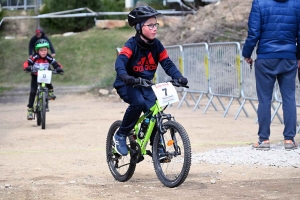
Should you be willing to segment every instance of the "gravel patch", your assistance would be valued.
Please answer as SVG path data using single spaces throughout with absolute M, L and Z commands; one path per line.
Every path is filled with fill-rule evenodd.
M 199 163 L 204 162 L 214 164 L 219 164 L 242 165 L 257 165 L 262 166 L 285 167 L 289 167 L 300 168 L 300 150 L 299 145 L 297 150 L 286 151 L 284 148 L 282 143 L 277 143 L 279 144 L 272 145 L 269 151 L 256 150 L 249 146 L 238 147 L 226 148 L 220 148 L 200 153 L 193 154 L 192 159 L 193 163 Z

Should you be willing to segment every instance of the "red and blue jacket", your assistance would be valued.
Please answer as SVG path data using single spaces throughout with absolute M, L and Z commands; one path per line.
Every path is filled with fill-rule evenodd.
M 115 88 L 118 88 L 125 85 L 125 84 L 120 77 L 121 75 L 126 74 L 137 78 L 140 77 L 149 80 L 153 79 L 159 63 L 162 67 L 168 76 L 169 75 L 173 79 L 177 79 L 183 75 L 180 72 L 176 67 L 169 57 L 167 51 L 158 39 L 154 39 L 154 45 L 150 48 L 143 48 L 138 45 L 135 37 L 132 37 L 127 41 L 117 57 L 115 64 L 115 68 L 117 75 L 114 85 Z
M 23 69 L 25 70 L 28 66 L 32 66 L 33 68 L 33 74 L 37 75 L 37 71 L 40 69 L 50 69 L 50 65 L 52 65 L 56 70 L 58 67 L 62 68 L 62 65 L 56 61 L 53 57 L 48 54 L 47 55 L 47 56 L 43 58 L 41 57 L 37 54 L 30 56 L 30 58 L 28 60 L 23 63 Z

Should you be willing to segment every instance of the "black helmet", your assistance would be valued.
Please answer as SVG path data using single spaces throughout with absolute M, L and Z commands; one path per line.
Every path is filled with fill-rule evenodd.
M 149 6 L 141 6 L 132 10 L 128 15 L 128 22 L 131 27 L 135 26 L 136 24 L 144 21 L 150 18 L 162 14 L 160 13 L 151 7 Z

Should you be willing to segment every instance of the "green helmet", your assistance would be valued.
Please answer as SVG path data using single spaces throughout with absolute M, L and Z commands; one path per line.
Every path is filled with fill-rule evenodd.
M 37 52 L 40 48 L 44 48 L 45 47 L 49 49 L 50 47 L 49 42 L 47 40 L 43 39 L 39 39 L 35 44 L 35 49 Z

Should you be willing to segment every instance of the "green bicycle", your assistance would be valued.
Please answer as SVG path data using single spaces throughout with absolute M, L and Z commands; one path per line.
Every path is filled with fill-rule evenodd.
M 191 147 L 188 135 L 183 126 L 179 124 L 171 114 L 165 114 L 164 110 L 171 104 L 178 101 L 178 96 L 174 86 L 179 87 L 189 87 L 179 84 L 177 80 L 172 80 L 171 82 L 154 84 L 147 80 L 141 79 L 141 84 L 135 86 L 144 87 L 152 87 L 153 90 L 157 98 L 156 103 L 149 111 L 141 116 L 133 129 L 127 138 L 127 146 L 129 152 L 127 156 L 121 156 L 116 152 L 113 137 L 119 128 L 122 121 L 119 120 L 114 122 L 109 129 L 106 142 L 106 157 L 109 169 L 113 177 L 120 182 L 128 181 L 133 175 L 137 164 L 143 160 L 145 155 L 151 156 L 156 174 L 161 183 L 170 188 L 176 187 L 182 184 L 188 176 L 191 164 Z M 149 124 L 145 131 L 145 134 L 140 135 L 141 125 L 145 119 L 149 119 Z M 151 134 L 155 134 L 151 151 L 147 149 L 147 145 L 150 139 Z
M 35 98 L 33 109 L 34 115 L 34 120 L 36 115 L 37 121 L 37 125 L 40 126 L 41 124 L 41 128 L 44 129 L 46 128 L 46 111 L 49 105 L 48 93 L 48 89 L 46 86 L 47 83 L 51 83 L 52 73 L 55 74 L 62 74 L 64 73 L 59 73 L 55 70 L 47 70 L 39 69 L 38 72 L 38 76 L 37 81 L 38 79 L 38 85 L 37 92 Z

